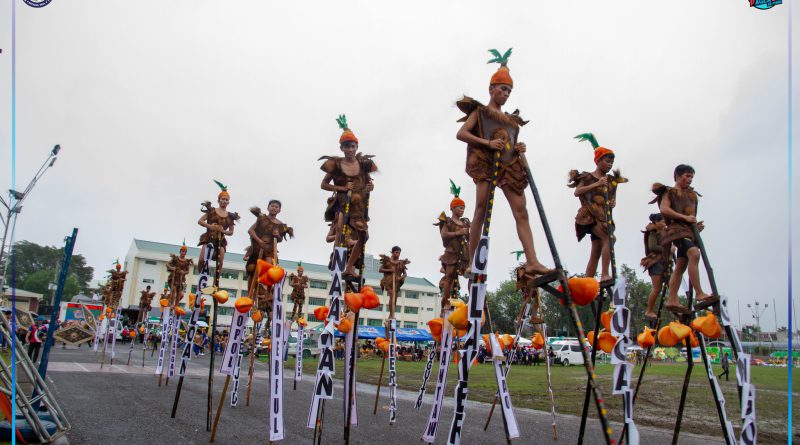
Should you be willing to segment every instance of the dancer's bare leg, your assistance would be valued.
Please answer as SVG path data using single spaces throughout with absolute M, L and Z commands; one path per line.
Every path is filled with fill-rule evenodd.
M 517 233 L 526 256 L 526 271 L 541 274 L 552 272 L 538 260 L 534 246 L 532 232 L 530 226 L 526 202 L 525 195 L 521 193 L 517 194 L 507 186 L 502 188 L 511 208 L 516 224 Z

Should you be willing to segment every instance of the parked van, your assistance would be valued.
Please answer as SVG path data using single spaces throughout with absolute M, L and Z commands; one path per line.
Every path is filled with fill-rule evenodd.
M 304 337 L 302 353 L 302 357 L 305 359 L 311 358 L 313 356 L 318 356 L 320 352 L 318 345 L 318 340 L 314 338 L 309 332 L 304 332 Z M 297 331 L 292 331 L 288 339 L 287 349 L 288 355 L 296 356 L 298 336 Z
M 575 340 L 558 340 L 547 346 L 552 347 L 555 357 L 555 364 L 561 363 L 564 366 L 568 366 L 574 364 L 583 364 L 583 358 L 581 346 L 578 340 L 574 339 Z

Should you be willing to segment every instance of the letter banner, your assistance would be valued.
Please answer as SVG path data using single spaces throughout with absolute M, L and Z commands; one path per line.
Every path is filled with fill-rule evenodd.
M 294 381 L 302 381 L 302 364 L 303 358 L 302 354 L 303 350 L 304 334 L 304 327 L 299 324 L 297 333 L 296 356 L 296 363 Z
M 353 343 L 357 328 L 356 324 L 345 336 L 345 368 L 346 374 L 344 379 L 343 412 L 343 418 L 344 424 L 346 427 L 349 408 L 353 410 L 350 425 L 354 426 L 358 424 L 356 397 L 357 392 L 355 387 L 357 378 L 355 374 L 356 372 L 356 360 L 352 353 Z M 354 387 L 350 389 L 351 371 L 353 374 L 352 379 Z M 350 398 L 350 407 L 348 408 L 348 400 Z
M 269 368 L 270 380 L 270 400 L 269 404 L 270 424 L 270 441 L 284 440 L 283 392 L 283 368 L 285 325 L 285 317 L 283 303 L 283 288 L 284 278 L 273 286 L 274 291 L 273 295 L 272 322 L 271 330 L 272 338 L 270 353 L 271 364 Z
M 201 295 L 197 295 L 195 299 L 188 328 L 184 339 L 184 343 L 179 374 L 182 378 L 185 374 L 186 368 L 191 357 L 191 350 L 196 332 L 202 299 Z M 206 292 L 208 282 L 210 278 L 210 266 L 214 253 L 214 246 L 212 242 L 205 245 L 205 256 L 198 281 L 197 289 L 201 292 Z M 177 338 L 177 327 L 175 331 Z
M 179 335 L 180 318 L 177 315 L 172 318 L 171 334 L 170 345 L 170 352 L 168 372 L 168 377 L 173 377 L 175 373 Z
M 397 408 L 396 389 L 397 385 L 396 380 L 396 362 L 397 358 L 396 353 L 397 349 L 396 332 L 396 319 L 389 319 L 389 331 L 388 335 L 389 347 L 389 379 L 390 413 L 389 421 L 392 425 L 396 420 Z
M 501 405 L 503 412 L 503 420 L 505 424 L 505 428 L 508 434 L 508 439 L 519 438 L 519 432 L 511 401 L 505 374 L 502 364 L 505 358 L 502 354 L 500 359 L 496 358 L 493 360 Z M 502 351 L 496 336 L 489 334 L 492 351 Z
M 239 350 L 242 346 L 242 340 L 244 336 L 248 320 L 248 313 L 242 313 L 235 309 L 231 323 L 231 327 L 229 335 L 229 339 L 225 349 L 221 367 L 219 372 L 228 375 L 232 375 L 234 371 Z
M 429 355 L 427 359 L 425 369 L 424 368 L 423 380 L 419 390 L 417 399 L 415 403 L 415 408 L 419 409 L 422 405 L 427 383 L 432 373 L 433 363 L 436 356 L 436 349 L 434 346 L 430 351 Z
M 119 330 L 118 325 L 121 313 L 122 307 L 120 306 L 116 308 L 116 313 L 115 317 L 113 321 L 112 342 L 111 353 L 111 359 L 115 358 L 115 350 L 116 334 Z
M 231 394 L 231 400 L 230 402 L 232 407 L 237 406 L 239 397 L 238 398 L 238 393 L 240 382 L 240 375 L 241 365 L 243 357 L 244 351 L 243 338 L 240 338 L 239 341 L 238 351 L 235 366 L 233 372 L 233 388 Z
M 452 310 L 448 310 L 443 317 L 442 340 L 440 347 L 440 355 L 437 372 L 437 381 L 434 394 L 434 400 L 422 440 L 427 443 L 432 443 L 434 442 L 439 423 L 444 394 L 446 387 L 447 376 L 449 368 L 451 353 L 454 344 L 453 327 L 448 321 L 448 317 L 452 314 Z
M 159 354 L 155 372 L 156 375 L 159 375 L 163 373 L 163 368 L 166 352 L 167 342 L 170 323 L 170 318 L 171 308 L 164 308 L 162 310 L 161 339 L 159 349 Z
M 332 264 L 332 280 L 329 292 L 330 301 L 329 312 L 323 330 L 320 334 L 318 342 L 320 349 L 320 356 L 316 374 L 313 394 L 306 427 L 313 430 L 316 426 L 316 420 L 321 401 L 333 398 L 333 377 L 335 369 L 335 362 L 333 352 L 334 325 L 339 322 L 341 308 L 342 280 L 341 273 L 347 262 L 347 249 L 342 247 L 335 247 Z

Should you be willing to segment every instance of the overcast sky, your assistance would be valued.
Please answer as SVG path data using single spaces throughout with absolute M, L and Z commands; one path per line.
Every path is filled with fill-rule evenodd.
M 196 243 L 201 233 L 199 203 L 217 198 L 213 177 L 230 186 L 231 209 L 243 215 L 228 250 L 241 253 L 249 241 L 245 232 L 254 219 L 246 209 L 277 197 L 285 203 L 280 218 L 295 228 L 296 238 L 282 245 L 282 257 L 321 263 L 330 255 L 322 214 L 328 193 L 320 190 L 319 155 L 339 155 L 336 115 L 345 112 L 363 152 L 373 154 L 380 169 L 372 196 L 369 253 L 384 253 L 397 243 L 411 262 L 410 273 L 437 283 L 441 242 L 433 221 L 449 205 L 448 177 L 462 186 L 469 217 L 474 209 L 474 186 L 464 172 L 465 145 L 454 138 L 461 115 L 453 103 L 464 93 L 486 102 L 488 81 L 497 66 L 487 64 L 489 48 L 514 48 L 509 64 L 516 86 L 507 106 L 531 121 L 521 132 L 562 260 L 572 274 L 584 271 L 589 242 L 577 243 L 573 223 L 579 202 L 565 185 L 568 170 L 594 168 L 588 144 L 572 140 L 577 133 L 590 132 L 617 153 L 616 165 L 631 182 L 620 187 L 617 202 L 617 263 L 637 266 L 643 254 L 641 231 L 656 206 L 648 206 L 653 181 L 669 183 L 676 164 L 691 163 L 697 170 L 694 186 L 702 195 L 699 214 L 708 229 L 703 233 L 720 291 L 731 299 L 732 318 L 747 323 L 753 319 L 745 305 L 756 300 L 770 305 L 761 322 L 764 329 L 787 325 L 788 186 L 787 179 L 787 5 L 759 12 L 742 0 L 644 3 L 640 2 L 348 2 L 74 1 L 56 0 L 41 10 L 16 2 L 17 188 L 22 189 L 56 143 L 63 147 L 58 161 L 26 201 L 15 239 L 60 246 L 73 227 L 80 229 L 76 248 L 99 273 L 127 252 L 133 238 L 172 243 Z M 7 0 L 0 11 L 0 157 L 2 190 L 11 186 L 11 5 Z M 507 277 L 519 245 L 507 202 L 499 198 L 491 234 L 490 289 Z M 553 264 L 530 194 L 527 190 L 537 248 L 545 264 Z

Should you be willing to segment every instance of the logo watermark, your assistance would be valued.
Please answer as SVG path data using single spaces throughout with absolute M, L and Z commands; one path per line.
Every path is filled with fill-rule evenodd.
M 749 0 L 750 6 L 759 9 L 764 10 L 772 8 L 773 6 L 782 4 L 782 0 Z
M 36 8 L 40 8 L 46 6 L 51 3 L 52 0 L 23 0 L 26 5 Z

